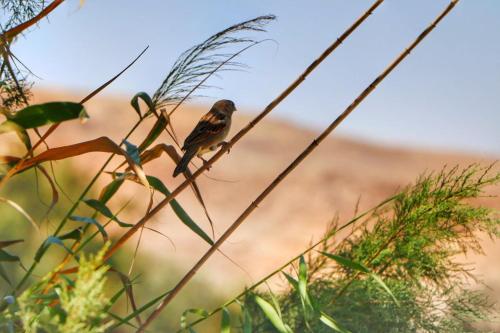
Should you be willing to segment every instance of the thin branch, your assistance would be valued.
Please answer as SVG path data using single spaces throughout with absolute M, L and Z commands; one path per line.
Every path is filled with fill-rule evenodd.
M 0 181 L 0 189 L 14 174 L 15 168 L 26 160 L 27 157 L 32 156 L 34 151 L 40 144 L 45 143 L 45 140 L 58 128 L 61 123 L 56 123 L 49 127 L 49 128 L 40 138 L 17 164 L 17 165 L 8 171 Z M 83 104 L 89 100 L 100 92 L 109 85 L 120 76 L 136 62 L 145 52 L 149 47 L 148 45 L 134 60 L 121 71 L 112 78 L 93 91 L 88 95 L 81 100 L 79 104 Z
M 307 254 L 314 250 L 318 246 L 322 244 L 338 234 L 341 231 L 352 225 L 369 214 L 374 212 L 395 200 L 399 195 L 395 195 L 378 204 L 376 207 L 371 208 L 356 216 L 338 228 L 329 232 L 316 242 L 276 269 L 249 287 L 246 287 L 244 291 L 230 300 L 226 302 L 221 306 L 211 311 L 207 316 L 194 321 L 185 328 L 178 331 L 179 333 L 209 318 L 226 307 L 235 302 L 249 291 L 256 289 L 259 286 L 264 283 L 272 277 L 277 274 L 297 260 L 302 256 Z M 112 329 L 119 327 L 123 322 L 112 327 Z M 143 309 L 144 311 L 148 309 Z
M 455 6 L 458 0 L 452 0 L 445 9 L 409 46 L 350 104 L 314 141 L 284 170 L 275 179 L 248 207 L 192 268 L 179 282 L 163 300 L 142 325 L 137 332 L 144 332 L 146 327 L 160 314 L 163 309 L 179 292 L 191 279 L 201 267 L 217 250 L 257 207 L 277 185 L 307 157 L 345 118 L 377 87 L 379 83 L 383 81 L 437 25 Z
M 92 98 L 99 93 L 114 81 L 133 65 L 146 51 L 150 47 L 146 45 L 146 48 L 128 65 L 121 71 L 112 78 L 93 91 L 88 95 L 81 100 L 79 104 L 83 104 Z M 61 123 L 56 123 L 49 128 L 44 134 L 40 140 L 33 146 L 32 151 L 38 147 L 42 140 L 45 140 L 52 132 L 56 130 Z
M 69 217 L 77 208 L 79 203 L 85 196 L 90 190 L 93 185 L 97 180 L 99 176 L 104 170 L 111 161 L 115 154 L 112 154 L 106 161 L 96 175 L 92 179 L 88 185 L 80 196 L 72 206 L 59 225 L 54 234 L 57 235 L 62 229 L 67 221 Z M 34 261 L 32 264 L 16 287 L 15 286 L 14 292 L 18 291 L 23 285 L 27 280 L 32 273 L 39 262 Z M 141 118 L 132 128 L 127 134 L 120 144 L 120 147 L 142 122 L 144 118 Z M 99 91 L 106 86 L 110 84 L 110 80 L 103 85 L 87 96 L 82 101 L 88 100 L 88 97 L 94 94 L 95 91 Z M 135 63 L 144 52 L 145 50 L 141 54 L 132 61 L 131 64 L 126 67 L 125 70 Z M 125 71 L 122 70 L 119 74 L 115 76 L 112 80 L 116 79 L 120 75 Z M 47 248 L 40 247 L 38 251 L 46 251 Z M 1 180 L 0 183 L 1 186 Z
M 207 316 L 199 319 L 189 324 L 187 328 L 191 327 L 205 320 L 229 305 L 235 302 L 249 291 L 254 290 L 258 287 L 290 265 L 301 257 L 311 252 L 317 247 L 335 236 L 341 231 L 352 225 L 364 217 L 386 205 L 396 199 L 398 195 L 395 195 L 385 200 L 374 207 L 369 209 L 358 215 L 357 215 L 347 222 L 338 228 L 328 233 L 316 242 L 273 271 L 249 287 L 246 287 L 244 291 L 232 299 L 224 303 L 224 305 L 211 311 Z
M 14 27 L 3 33 L 0 38 L 2 42 L 10 42 L 14 38 L 25 30 L 32 26 L 48 15 L 51 12 L 61 4 L 65 0 L 54 0 L 51 4 L 46 7 L 37 15 L 29 20 L 18 25 Z
M 384 0 L 377 0 L 368 10 L 331 45 L 312 63 L 307 68 L 298 78 L 275 99 L 256 117 L 241 130 L 209 160 L 198 169 L 192 176 L 188 178 L 175 189 L 171 194 L 164 199 L 145 216 L 123 235 L 108 251 L 106 255 L 106 259 L 110 257 L 129 239 L 140 229 L 141 225 L 145 224 L 149 219 L 157 213 L 186 188 L 199 176 L 227 152 L 231 149 L 233 145 L 237 142 L 268 114 L 304 81 L 311 72 L 323 61 L 362 23 Z

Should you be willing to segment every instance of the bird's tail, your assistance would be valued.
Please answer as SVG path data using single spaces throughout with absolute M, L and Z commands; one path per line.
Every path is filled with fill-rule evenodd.
M 179 174 L 184 172 L 192 158 L 194 157 L 196 153 L 196 149 L 188 149 L 186 151 L 177 165 L 173 173 L 173 177 L 175 177 Z

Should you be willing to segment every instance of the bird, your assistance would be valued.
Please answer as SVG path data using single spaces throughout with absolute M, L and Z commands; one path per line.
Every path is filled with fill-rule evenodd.
M 215 102 L 211 109 L 201 118 L 196 126 L 185 140 L 182 149 L 184 153 L 177 165 L 173 173 L 173 178 L 179 174 L 185 172 L 191 159 L 196 156 L 206 162 L 201 156 L 207 152 L 214 151 L 225 143 L 224 140 L 229 132 L 231 124 L 231 118 L 233 113 L 236 109 L 234 102 L 230 100 L 223 99 Z

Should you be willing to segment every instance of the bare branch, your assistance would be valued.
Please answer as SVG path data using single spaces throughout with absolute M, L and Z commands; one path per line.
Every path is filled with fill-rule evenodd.
M 437 25 L 455 6 L 458 0 L 453 0 L 437 18 L 411 43 L 409 47 L 402 52 L 368 87 L 326 128 L 291 164 L 276 177 L 273 181 L 248 207 L 238 218 L 192 268 L 169 293 L 145 321 L 143 325 L 139 328 L 138 332 L 144 332 L 146 327 L 160 314 L 163 309 L 193 277 L 201 267 L 219 248 L 229 237 L 257 207 L 277 185 L 307 157 L 352 111 L 384 80 Z M 377 6 L 376 2 L 373 6 Z

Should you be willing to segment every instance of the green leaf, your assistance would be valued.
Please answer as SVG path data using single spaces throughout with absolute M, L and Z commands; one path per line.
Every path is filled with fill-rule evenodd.
M 114 306 L 117 301 L 118 303 L 118 299 L 126 292 L 125 287 L 121 287 L 109 300 L 109 302 L 106 308 L 105 309 L 106 312 L 110 310 L 112 306 Z
M 86 217 L 74 216 L 70 216 L 69 219 L 74 221 L 79 222 L 90 224 L 91 224 L 97 227 L 98 231 L 100 232 L 102 236 L 104 241 L 107 241 L 108 237 L 108 235 L 104 228 L 99 222 L 92 218 Z
M 32 294 L 31 297 L 38 300 L 53 301 L 58 299 L 59 297 L 58 293 L 55 291 L 51 291 L 51 292 L 44 294 Z
M 88 118 L 88 117 L 82 104 L 70 102 L 52 102 L 48 103 L 29 106 L 17 112 L 9 117 L 9 121 L 13 122 L 25 129 L 34 128 L 49 124 L 65 121 L 78 118 Z M 6 123 L 6 122 L 0 124 L 0 132 Z
M 381 278 L 381 277 L 373 273 L 371 273 L 370 276 L 386 291 L 391 297 L 396 304 L 396 305 L 400 306 L 400 304 L 390 289 Z
M 284 272 L 282 272 L 288 281 L 293 287 L 294 289 L 298 291 L 298 281 L 294 278 L 288 274 Z
M 370 270 L 366 267 L 360 263 L 354 262 L 346 258 L 336 255 L 324 252 L 320 253 L 327 257 L 336 261 L 343 266 L 350 268 L 354 270 L 359 271 L 365 273 L 370 273 Z
M 324 252 L 321 252 L 323 255 L 336 261 L 340 264 L 347 267 L 370 275 L 391 297 L 399 307 L 399 303 L 392 292 L 389 288 L 379 276 L 372 272 L 365 266 L 360 263 L 354 262 L 346 258 L 336 255 Z
M 115 179 L 109 183 L 109 184 L 104 187 L 99 196 L 99 201 L 104 204 L 106 204 L 111 198 L 119 189 L 125 180 L 122 178 L 117 178 L 119 179 Z
M 230 333 L 231 329 L 231 320 L 229 310 L 228 312 L 227 308 L 223 307 L 222 309 L 221 326 L 220 333 Z
M 308 277 L 307 270 L 307 266 L 305 260 L 303 256 L 301 256 L 299 262 L 299 280 L 297 280 L 288 274 L 284 272 L 283 273 L 288 281 L 298 293 L 301 301 L 302 309 L 304 314 L 304 318 L 306 321 L 306 325 L 308 325 L 308 321 L 311 317 L 314 311 L 314 307 L 308 294 L 307 289 L 307 281 Z
M 243 329 L 243 333 L 252 333 L 253 331 L 252 318 L 247 308 L 245 307 L 243 307 L 243 315 L 242 313 L 243 319 L 242 327 Z
M 5 270 L 2 264 L 0 262 L 0 275 L 11 287 L 11 282 L 6 271 Z
M 152 100 L 148 94 L 144 92 L 139 92 L 132 98 L 130 103 L 131 105 L 139 116 L 139 118 L 142 118 L 147 115 L 151 109 L 153 109 L 154 105 Z M 148 111 L 143 115 L 145 116 L 142 115 L 139 103 L 139 99 L 142 99 L 148 107 Z
M 308 276 L 307 269 L 307 265 L 303 256 L 301 256 L 299 260 L 299 274 L 298 289 L 302 302 L 303 300 L 304 306 L 304 311 L 308 312 L 307 311 L 305 307 L 307 306 L 311 311 L 312 309 L 312 305 L 307 292 L 307 282 Z
M 122 227 L 132 227 L 132 225 L 123 222 L 118 219 L 105 204 L 98 200 L 94 199 L 85 199 L 87 200 L 83 200 L 86 204 L 100 213 L 106 217 L 116 222 Z
M 136 146 L 129 142 L 125 140 L 124 143 L 126 147 L 126 151 L 127 153 L 130 157 L 137 165 L 141 165 L 140 156 L 139 150 L 138 150 L 137 146 Z
M 323 312 L 321 312 L 319 320 L 324 323 L 327 326 L 338 332 L 343 333 L 352 333 L 346 329 L 342 328 L 334 319 Z
M 174 212 L 179 218 L 183 224 L 184 224 L 204 240 L 211 245 L 213 245 L 213 240 L 195 223 L 178 202 L 174 198 L 170 203 L 170 204 Z M 146 176 L 149 183 L 152 187 L 166 196 L 170 196 L 170 192 L 161 181 L 157 178 L 153 176 Z
M 273 304 L 274 307 L 280 317 L 282 317 L 280 304 L 279 304 L 278 300 L 275 295 L 270 289 L 269 291 L 269 295 Z
M 197 308 L 193 308 L 191 309 L 185 310 L 182 315 L 181 318 L 180 322 L 181 328 L 186 329 L 188 326 L 187 319 L 187 315 L 189 314 L 193 314 L 202 318 L 204 318 L 208 317 L 209 314 L 208 313 L 205 309 Z
M 4 250 L 1 250 L 0 248 L 0 261 L 9 262 L 15 262 L 20 260 L 18 256 L 12 255 Z
M 82 232 L 82 228 L 80 227 L 71 231 L 60 236 L 59 235 L 59 239 L 64 240 L 68 239 L 79 240 L 81 236 Z
M 63 248 L 69 253 L 73 255 L 74 255 L 71 249 L 67 247 L 59 237 L 54 236 L 50 236 L 44 241 L 43 246 L 41 246 L 38 250 L 36 254 L 35 253 L 34 261 L 39 262 L 41 259 L 44 253 L 50 245 L 55 244 Z M 78 258 L 75 254 L 75 258 L 78 259 Z
M 23 239 L 18 239 L 16 240 L 0 241 L 0 248 L 2 248 L 10 246 L 24 241 Z
M 268 302 L 257 295 L 255 295 L 255 301 L 259 307 L 260 307 L 264 314 L 269 320 L 276 329 L 281 333 L 290 333 L 291 329 L 283 322 L 277 310 Z
M 139 146 L 139 151 L 142 152 L 150 146 L 160 135 L 164 129 L 168 124 L 166 117 L 162 115 L 156 121 L 153 127 L 150 131 L 147 136 Z

